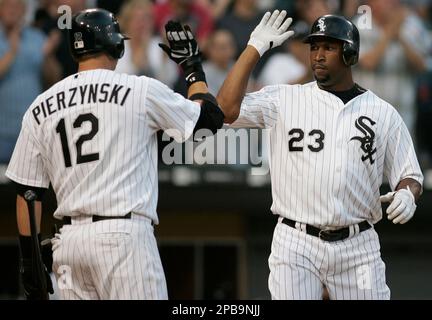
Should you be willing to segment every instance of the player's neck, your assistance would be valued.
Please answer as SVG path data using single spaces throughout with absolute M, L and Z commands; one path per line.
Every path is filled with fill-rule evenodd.
M 318 86 L 323 90 L 327 91 L 338 92 L 347 91 L 353 88 L 355 84 L 352 77 L 350 76 L 351 77 L 346 77 L 340 81 L 334 84 L 327 85 L 318 83 Z
M 117 62 L 117 60 L 112 59 L 105 55 L 98 55 L 96 56 L 90 56 L 84 59 L 79 61 L 78 72 L 86 71 L 90 70 L 99 69 L 103 69 L 114 70 L 116 66 Z
M 343 84 L 331 86 L 324 86 L 319 84 L 317 85 L 321 88 L 320 89 L 331 92 L 342 92 L 347 91 L 353 88 L 355 84 L 354 82 L 350 82 L 349 84 Z

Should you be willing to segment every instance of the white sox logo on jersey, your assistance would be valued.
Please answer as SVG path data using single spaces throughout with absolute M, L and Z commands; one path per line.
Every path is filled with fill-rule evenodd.
M 365 123 L 365 121 L 369 122 L 372 127 L 376 122 L 369 118 L 365 116 L 360 116 L 355 122 L 355 127 L 364 134 L 364 137 L 356 136 L 350 139 L 350 141 L 355 140 L 360 141 L 362 150 L 365 154 L 361 158 L 363 162 L 369 159 L 370 163 L 373 164 L 375 160 L 374 161 L 373 156 L 377 150 L 374 146 L 375 133 L 370 126 Z

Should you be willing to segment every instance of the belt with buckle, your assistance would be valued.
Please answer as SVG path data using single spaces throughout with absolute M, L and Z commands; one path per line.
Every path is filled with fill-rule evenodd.
M 131 219 L 132 215 L 130 211 L 129 213 L 124 216 L 104 216 L 92 215 L 92 222 L 103 221 L 101 220 L 118 219 Z M 63 216 L 63 223 L 66 224 L 71 224 L 71 222 L 72 218 L 69 216 Z
M 343 228 L 334 230 L 323 230 L 318 228 L 311 225 L 306 224 L 306 228 L 305 232 L 310 235 L 317 237 L 324 241 L 331 242 L 343 240 L 350 236 L 350 228 L 348 227 Z M 366 220 L 358 224 L 359 233 L 366 230 L 370 229 L 372 227 Z M 296 228 L 296 222 L 287 218 L 283 218 L 282 221 L 285 224 L 293 228 Z

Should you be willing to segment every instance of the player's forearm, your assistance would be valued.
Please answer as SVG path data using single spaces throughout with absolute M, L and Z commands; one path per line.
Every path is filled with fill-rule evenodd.
M 231 70 L 224 82 L 217 96 L 217 100 L 221 108 L 225 115 L 225 123 L 232 123 L 237 119 L 240 112 L 240 107 L 244 96 L 246 92 L 249 79 L 254 68 L 259 60 L 260 56 L 257 50 L 251 46 L 247 46 Z
M 192 84 L 188 89 L 188 98 L 195 94 L 200 93 L 208 93 L 208 88 L 205 82 L 201 81 L 200 81 Z
M 31 236 L 30 222 L 27 204 L 24 198 L 19 195 L 18 194 L 16 203 L 17 217 L 17 223 L 19 234 L 25 236 Z M 42 210 L 42 205 L 40 201 L 35 201 L 35 208 L 36 222 L 37 232 L 40 233 L 41 214 Z
M 410 190 L 414 196 L 416 201 L 417 202 L 421 195 L 423 190 L 421 184 L 415 180 L 410 178 L 407 178 L 400 181 L 395 190 L 406 189 L 408 185 L 410 189 Z

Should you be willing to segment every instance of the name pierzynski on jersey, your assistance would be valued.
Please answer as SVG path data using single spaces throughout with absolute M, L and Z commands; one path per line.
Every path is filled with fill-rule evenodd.
M 354 140 L 360 141 L 361 145 L 360 146 L 361 150 L 365 153 L 361 158 L 363 162 L 369 160 L 371 165 L 376 161 L 373 157 L 377 150 L 374 146 L 375 140 L 375 133 L 372 127 L 377 123 L 370 118 L 365 116 L 360 116 L 355 122 L 355 127 L 365 136 L 355 136 L 349 140 L 351 141 Z M 368 121 L 369 125 L 366 123 Z
M 123 107 L 131 91 L 131 88 L 121 85 L 105 83 L 100 84 L 88 84 L 71 88 L 65 91 L 60 91 L 53 95 L 47 97 L 32 109 L 33 117 L 39 126 L 41 117 L 46 118 L 60 110 L 78 106 L 79 105 L 83 105 L 101 103 L 112 103 Z

